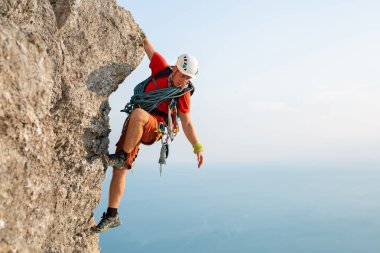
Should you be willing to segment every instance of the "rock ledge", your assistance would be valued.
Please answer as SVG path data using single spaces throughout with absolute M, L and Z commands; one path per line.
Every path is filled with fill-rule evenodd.
M 110 110 L 107 98 L 129 74 L 136 68 L 143 58 L 142 38 L 143 33 L 129 12 L 118 6 L 114 0 L 1 0 L 0 8 L 0 163 L 0 252 L 99 252 L 98 235 L 89 233 L 88 229 L 94 224 L 93 211 L 100 199 L 101 188 L 105 167 L 100 159 L 101 155 L 107 153 L 108 145 L 109 123 L 108 114 Z

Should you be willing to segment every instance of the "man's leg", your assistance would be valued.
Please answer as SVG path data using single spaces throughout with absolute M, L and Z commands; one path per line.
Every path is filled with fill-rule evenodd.
M 131 113 L 124 141 L 123 147 L 124 153 L 131 153 L 136 147 L 140 143 L 144 130 L 144 126 L 148 123 L 150 115 L 149 113 L 141 109 L 137 108 Z M 109 207 L 117 208 L 120 202 L 123 193 L 125 188 L 125 177 L 127 170 L 126 168 L 117 168 L 113 167 L 113 174 L 110 187 L 109 198 Z
M 127 169 L 125 169 L 113 168 L 113 173 L 111 182 L 110 187 L 109 194 L 108 207 L 111 208 L 118 208 L 121 199 L 125 188 L 125 184 L 126 178 L 125 176 L 127 172 Z
M 127 166 L 127 161 L 130 157 L 126 157 L 125 166 L 121 168 L 113 167 L 113 174 L 110 186 L 108 206 L 107 213 L 104 213 L 102 219 L 97 226 L 96 225 L 93 229 L 94 232 L 104 232 L 113 227 L 119 226 L 121 223 L 121 221 L 117 214 L 117 209 L 121 200 L 125 187 L 125 178 L 129 164 Z M 128 154 L 132 152 L 134 157 L 137 154 L 133 152 L 138 152 L 138 146 L 143 135 L 145 126 L 149 120 L 150 114 L 145 111 L 141 109 L 135 109 L 131 114 L 129 120 L 124 140 L 122 138 L 123 144 L 122 150 Z M 111 156 L 117 156 L 117 154 Z
M 123 148 L 124 152 L 131 153 L 134 148 L 140 143 L 141 138 L 143 134 L 144 126 L 148 123 L 149 119 L 149 113 L 143 110 L 138 108 L 131 113 L 125 139 L 124 141 Z M 113 174 L 110 186 L 109 197 L 109 207 L 114 208 L 118 208 L 119 204 L 125 188 L 125 176 L 127 172 L 127 169 L 113 168 Z

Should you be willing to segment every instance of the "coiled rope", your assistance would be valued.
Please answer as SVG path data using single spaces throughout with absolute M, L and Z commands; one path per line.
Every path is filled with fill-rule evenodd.
M 182 87 L 170 87 L 166 88 L 158 89 L 148 92 L 144 92 L 146 85 L 151 79 L 150 77 L 137 85 L 134 89 L 134 94 L 131 98 L 130 101 L 121 112 L 125 112 L 129 114 L 137 107 L 141 108 L 148 112 L 150 112 L 158 106 L 162 102 L 166 100 L 180 97 L 186 93 L 190 92 L 194 89 L 191 85 L 187 84 Z

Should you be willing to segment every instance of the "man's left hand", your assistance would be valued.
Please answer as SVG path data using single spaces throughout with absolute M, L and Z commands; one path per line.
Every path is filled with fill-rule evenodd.
M 203 162 L 203 152 L 201 152 L 203 151 L 199 152 L 195 155 L 197 155 L 198 164 L 198 168 L 200 168 L 202 166 Z

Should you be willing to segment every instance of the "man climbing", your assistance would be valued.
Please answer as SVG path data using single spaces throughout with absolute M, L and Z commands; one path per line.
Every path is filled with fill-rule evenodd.
M 198 161 L 198 168 L 200 168 L 203 162 L 203 148 L 198 139 L 190 117 L 190 97 L 194 89 L 190 81 L 198 72 L 198 62 L 194 57 L 188 54 L 184 54 L 178 57 L 177 62 L 175 66 L 169 66 L 164 58 L 155 50 L 153 46 L 146 37 L 143 42 L 145 51 L 150 61 L 151 76 L 144 82 L 139 84 L 135 89 L 130 103 L 126 106 L 125 110 L 129 115 L 124 124 L 121 136 L 117 144 L 115 153 L 104 157 L 108 166 L 113 166 L 113 174 L 110 186 L 108 206 L 107 212 L 103 214 L 102 218 L 98 225 L 91 229 L 95 232 L 104 232 L 111 228 L 121 225 L 121 221 L 117 211 L 125 186 L 125 176 L 128 170 L 132 168 L 135 159 L 139 150 L 139 143 L 150 145 L 161 139 L 162 145 L 160 159 L 160 164 L 163 165 L 168 154 L 168 138 L 172 140 L 178 131 L 177 115 L 181 122 L 183 130 L 188 140 L 192 145 Z

